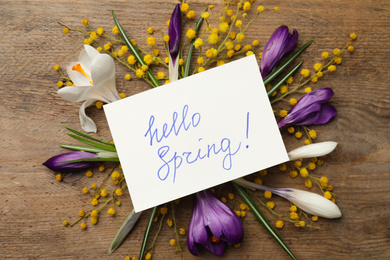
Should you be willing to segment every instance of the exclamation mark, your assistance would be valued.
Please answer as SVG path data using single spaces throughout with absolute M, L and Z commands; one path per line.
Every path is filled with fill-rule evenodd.
M 248 140 L 249 128 L 249 112 L 247 112 L 247 122 L 246 133 L 246 137 Z M 249 145 L 246 145 L 246 148 L 249 148 Z

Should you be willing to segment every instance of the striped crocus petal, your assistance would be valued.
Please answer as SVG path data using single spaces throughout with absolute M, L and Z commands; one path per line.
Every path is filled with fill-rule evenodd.
M 322 196 L 315 193 L 305 191 L 291 188 L 273 188 L 247 181 L 241 178 L 241 179 L 234 180 L 234 182 L 244 187 L 266 191 L 271 191 L 272 193 L 282 197 L 288 200 L 295 205 L 304 211 L 310 214 L 321 217 L 332 219 L 341 217 L 342 213 L 336 204 Z
M 178 63 L 177 61 L 180 47 L 181 29 L 181 15 L 180 4 L 177 4 L 171 16 L 168 32 L 169 38 L 169 78 L 170 82 L 172 82 L 178 79 Z

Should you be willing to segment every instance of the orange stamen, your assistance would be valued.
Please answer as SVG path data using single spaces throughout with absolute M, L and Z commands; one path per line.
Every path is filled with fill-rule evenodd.
M 214 243 L 216 243 L 220 242 L 220 239 L 216 238 L 214 235 L 211 237 L 211 241 Z
M 73 66 L 72 69 L 73 70 L 77 71 L 81 73 L 87 78 L 89 79 L 91 84 L 94 85 L 90 77 L 86 74 L 84 70 L 82 69 L 81 64 L 77 64 Z

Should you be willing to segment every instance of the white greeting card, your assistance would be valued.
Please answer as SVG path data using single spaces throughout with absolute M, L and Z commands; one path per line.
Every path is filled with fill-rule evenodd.
M 288 161 L 288 156 L 279 131 L 259 70 L 255 56 L 253 55 L 241 59 L 130 97 L 105 105 L 104 109 L 130 193 L 134 208 L 136 212 L 144 210 L 205 189 L 233 180 L 263 169 Z

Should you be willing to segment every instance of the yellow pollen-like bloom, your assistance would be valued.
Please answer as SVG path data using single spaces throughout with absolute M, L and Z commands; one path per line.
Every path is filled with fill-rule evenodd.
M 300 171 L 300 175 L 305 178 L 308 177 L 308 172 L 306 168 L 302 168 Z
M 262 176 L 263 176 L 267 175 L 267 171 L 265 168 L 264 170 L 262 170 L 258 173 Z
M 169 62 L 169 57 L 166 57 L 164 60 L 164 61 L 167 65 Z
M 219 19 L 220 22 L 224 22 L 226 18 L 224 16 L 220 16 Z
M 213 58 L 217 56 L 218 52 L 216 49 L 212 48 L 210 50 L 209 48 L 206 52 L 206 56 L 209 58 Z
M 277 229 L 278 228 L 280 229 L 283 228 L 284 224 L 285 223 L 281 220 L 278 220 L 275 225 Z
M 218 35 L 219 33 L 219 29 L 217 28 L 213 28 L 211 33 L 216 34 Z
M 235 24 L 236 27 L 242 27 L 242 21 L 241 20 L 237 20 Z
M 162 79 L 166 77 L 165 73 L 163 72 L 158 72 L 157 75 L 157 79 Z
M 183 3 L 181 6 L 181 11 L 183 12 L 187 12 L 189 9 L 189 4 L 187 3 Z
M 268 199 L 269 199 L 273 196 L 272 195 L 271 191 L 265 191 L 264 193 L 264 197 Z
M 171 81 L 167 80 L 163 83 L 165 84 L 169 84 L 170 82 Z
M 261 13 L 265 11 L 263 10 L 265 10 L 263 6 L 258 6 L 257 9 L 258 12 Z
M 278 167 L 280 171 L 286 171 L 287 167 L 286 164 L 282 163 L 284 164 L 280 164 Z
M 200 66 L 201 65 L 204 63 L 204 58 L 203 57 L 199 57 L 197 60 L 197 62 Z
M 147 30 L 149 34 L 153 34 L 154 31 L 153 28 L 149 27 Z
M 287 131 L 291 134 L 295 132 L 295 131 L 294 127 L 290 126 L 292 127 L 288 127 Z
M 336 57 L 335 56 L 334 61 L 336 64 L 341 64 L 342 58 L 340 57 Z
M 352 46 L 348 46 L 348 50 L 349 52 L 353 52 L 354 51 L 354 47 Z
M 358 36 L 354 33 L 350 34 L 350 36 L 351 40 L 355 40 L 357 37 Z
M 186 230 L 184 228 L 180 228 L 179 231 L 180 235 L 185 235 L 186 234 Z
M 309 132 L 309 136 L 313 139 L 315 139 L 317 136 L 317 134 L 315 130 L 310 130 Z
M 293 80 L 293 78 L 291 75 L 286 81 L 287 84 L 292 84 Z
M 304 77 L 308 77 L 310 74 L 310 70 L 306 69 L 302 69 L 301 71 L 301 75 Z
M 254 40 L 252 43 L 253 46 L 255 47 L 259 45 L 259 41 L 258 40 Z
M 186 34 L 186 36 L 190 39 L 194 39 L 196 35 L 196 34 L 195 30 L 191 29 L 189 29 Z
M 96 33 L 97 32 L 91 32 L 90 37 L 92 40 L 96 40 L 98 37 Z
M 318 222 L 318 216 L 312 216 L 312 221 L 316 222 L 317 220 Z
M 228 202 L 226 201 L 228 200 L 224 197 L 220 197 L 222 198 L 220 200 L 224 203 Z
M 61 81 L 58 81 L 57 84 L 58 88 L 60 88 L 65 84 Z
M 124 93 L 119 93 L 120 98 L 122 99 L 126 97 L 126 94 Z
M 68 34 L 69 33 L 69 29 L 68 28 L 64 28 L 63 31 L 64 34 Z
M 273 209 L 275 207 L 275 203 L 273 201 L 269 201 L 265 204 L 271 209 Z
M 243 6 L 243 10 L 248 11 L 251 7 L 251 3 L 249 2 L 245 2 Z
M 295 212 L 291 212 L 290 214 L 290 218 L 293 220 L 298 220 L 299 218 L 298 214 Z
M 193 10 L 189 10 L 191 11 L 188 11 L 187 15 L 186 15 L 188 19 L 194 19 L 195 17 L 195 11 Z
M 332 72 L 336 70 L 336 66 L 334 65 L 330 65 L 328 68 L 329 71 Z
M 295 135 L 296 138 L 299 139 L 302 137 L 302 133 L 300 132 L 296 132 Z
M 314 77 L 310 80 L 314 83 L 316 83 L 318 81 L 318 77 Z
M 230 59 L 234 54 L 234 50 L 230 50 L 227 52 L 227 55 Z
M 220 66 L 225 64 L 224 60 L 220 59 L 222 60 L 218 60 L 217 62 L 217 66 Z
M 169 42 L 170 38 L 168 35 L 164 35 L 163 39 L 165 42 Z
M 242 202 L 239 206 L 241 210 L 247 210 L 250 208 L 246 205 L 248 204 L 243 203 Z
M 205 71 L 205 68 L 203 67 L 199 67 L 198 69 L 198 73 Z
M 314 70 L 317 71 L 319 71 L 322 67 L 323 65 L 320 63 L 316 63 L 314 66 Z
M 120 32 L 117 26 L 116 26 L 112 28 L 112 32 L 115 34 L 119 34 Z
M 252 46 L 248 44 L 244 46 L 244 50 L 247 51 L 251 50 L 252 48 Z
M 279 10 L 279 9 L 276 5 L 274 8 L 275 13 L 276 12 L 280 11 Z
M 306 179 L 305 181 L 305 185 L 307 188 L 311 188 L 312 186 L 312 181 L 310 179 Z
M 179 59 L 179 64 L 181 67 L 184 63 L 184 60 L 183 59 Z
M 282 85 L 280 88 L 280 93 L 283 94 L 287 92 L 288 91 L 288 87 L 286 85 Z
M 89 38 L 85 39 L 84 40 L 84 44 L 89 45 L 91 44 L 89 40 L 91 39 Z
M 170 20 L 168 20 L 167 23 L 166 23 L 169 28 L 170 23 Z
M 115 193 L 117 196 L 121 196 L 123 193 L 121 189 L 116 189 Z
M 68 226 L 68 221 L 64 220 L 62 224 L 64 227 Z
M 148 70 L 149 66 L 147 65 L 142 65 L 141 68 L 141 70 L 145 72 L 146 71 Z
M 226 12 L 226 13 L 228 16 L 232 16 L 233 14 L 233 10 L 232 9 L 228 9 Z
M 237 36 L 237 38 L 238 42 L 242 42 L 245 38 L 245 35 L 243 33 L 239 33 Z
M 203 40 L 201 38 L 197 38 L 194 43 L 194 47 L 197 49 L 201 47 L 203 44 Z
M 290 177 L 295 178 L 298 174 L 298 172 L 296 171 L 290 171 L 289 173 Z
M 321 55 L 321 56 L 323 59 L 327 59 L 329 57 L 329 53 L 327 52 L 323 52 Z
M 83 19 L 81 23 L 82 23 L 83 26 L 87 26 L 89 21 L 87 20 L 89 19 Z
M 82 229 L 86 229 L 87 227 L 85 223 L 84 222 L 80 224 L 80 226 Z
M 212 33 L 211 33 L 208 38 L 208 42 L 211 44 L 215 44 L 219 42 L 219 38 L 218 34 Z
M 307 138 L 304 142 L 305 145 L 307 145 L 311 144 L 311 141 L 308 139 Z
M 333 50 L 333 54 L 336 56 L 340 55 L 340 51 L 341 53 L 340 49 L 336 48 Z
M 176 244 L 176 240 L 175 239 L 171 239 L 169 242 L 171 246 L 174 246 Z
M 156 44 L 156 39 L 153 37 L 148 37 L 147 40 L 146 39 L 148 45 L 153 46 Z
M 308 87 L 304 89 L 305 93 L 310 93 L 312 91 L 311 87 Z
M 105 44 L 104 47 L 105 50 L 108 51 L 111 49 L 112 45 L 113 44 L 109 42 Z
M 328 191 L 327 190 L 324 194 L 324 197 L 328 199 L 331 199 L 332 197 L 331 193 Z
M 238 44 L 234 47 L 235 51 L 239 51 L 241 49 L 241 45 L 239 44 Z
M 124 56 L 124 52 L 121 50 L 120 49 L 117 53 L 118 56 L 120 57 Z
M 203 12 L 201 16 L 202 18 L 207 19 L 211 16 L 210 15 L 208 12 Z
M 131 75 L 130 74 L 126 74 L 125 77 L 126 80 L 130 81 L 131 79 Z
M 323 76 L 323 72 L 317 72 L 317 78 L 321 78 Z
M 290 104 L 290 105 L 294 106 L 297 102 L 297 99 L 293 98 L 291 98 L 289 102 Z
M 152 256 L 151 253 L 147 253 L 145 256 L 145 258 L 146 260 L 150 260 Z
M 262 185 L 263 182 L 262 181 L 260 178 L 256 178 L 254 181 L 254 183 L 261 185 Z
M 219 30 L 222 32 L 226 32 L 229 28 L 229 24 L 227 22 L 223 22 L 219 24 Z
M 114 209 L 110 208 L 107 212 L 109 215 L 114 216 L 116 213 Z
M 232 200 L 234 199 L 234 194 L 233 193 L 229 193 L 228 196 L 229 199 Z
M 172 219 L 168 219 L 167 221 L 167 225 L 170 227 L 172 227 L 173 223 Z
M 82 189 L 83 193 L 88 193 L 88 188 L 85 187 Z
M 55 176 L 57 181 L 61 181 L 62 179 L 62 175 L 60 174 L 58 174 Z
M 141 69 L 137 69 L 136 72 L 136 76 L 139 78 L 143 78 L 145 75 L 144 71 Z
M 287 110 L 282 110 L 280 111 L 280 115 L 283 119 L 283 117 L 287 116 L 288 112 Z
M 93 172 L 90 170 L 89 169 L 86 173 L 86 177 L 92 177 L 93 176 Z
M 102 28 L 98 28 L 97 31 L 98 36 L 99 35 L 103 35 L 104 33 L 104 29 Z
M 153 57 L 149 54 L 145 55 L 143 59 L 146 64 L 149 65 L 154 61 Z

